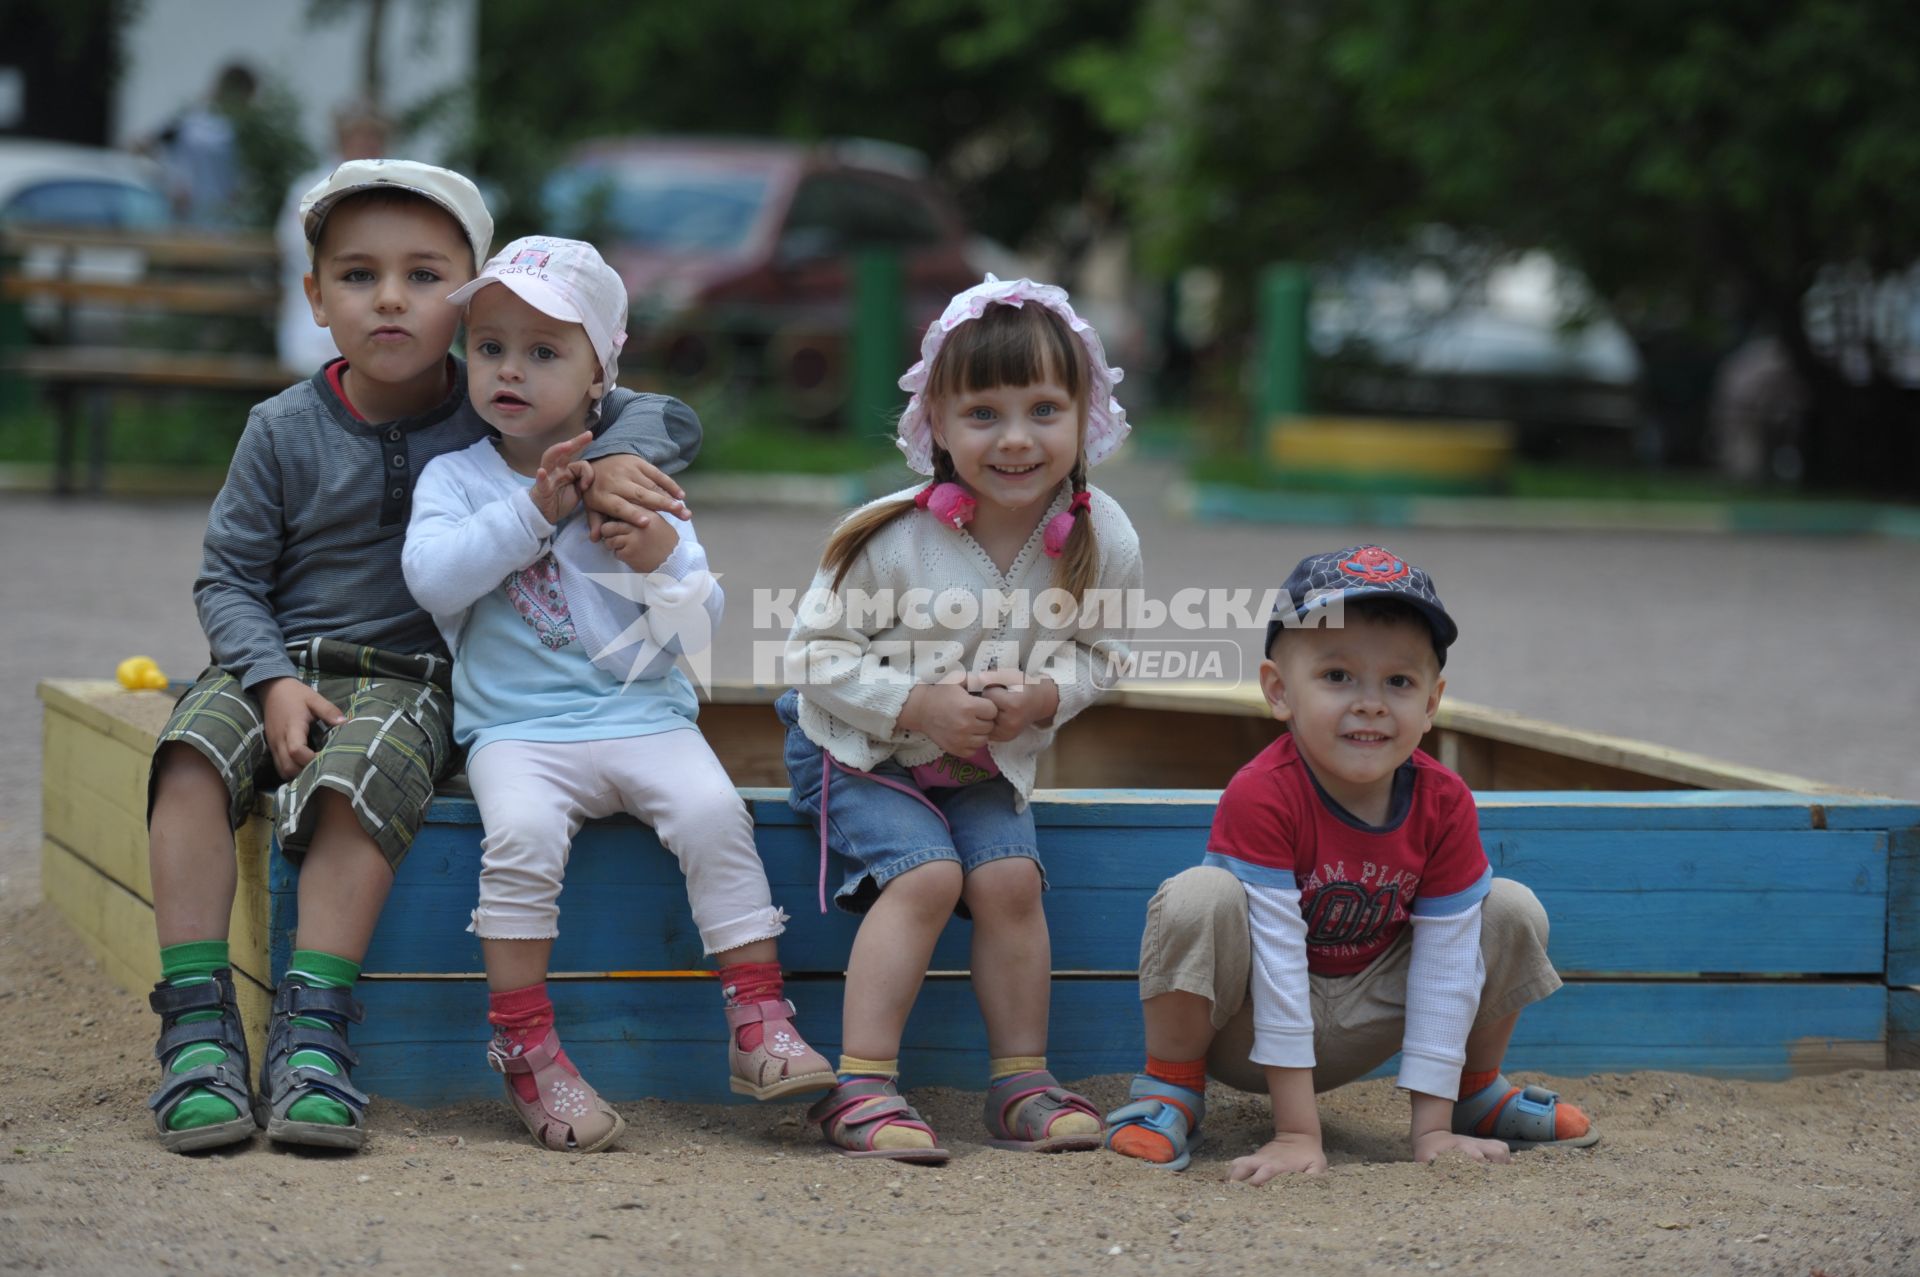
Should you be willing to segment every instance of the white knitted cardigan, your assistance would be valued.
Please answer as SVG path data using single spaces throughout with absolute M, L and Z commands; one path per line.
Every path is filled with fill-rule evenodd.
M 1045 555 L 1041 538 L 1047 519 L 1065 509 L 1072 493 L 1064 486 L 1004 576 L 976 540 L 921 510 L 908 511 L 877 531 L 851 565 L 838 593 L 842 604 L 858 603 L 861 593 L 880 604 L 861 616 L 853 606 L 822 608 L 802 604 L 788 642 L 788 673 L 801 693 L 798 720 L 807 737 L 849 768 L 868 770 L 889 759 L 909 767 L 933 761 L 942 751 L 925 735 L 897 728 L 897 719 L 914 684 L 938 680 L 945 668 L 1046 670 L 1059 686 L 1060 706 L 1049 727 L 1029 726 L 1010 741 L 989 744 L 992 758 L 1016 790 L 1022 809 L 1033 788 L 1037 762 L 1059 727 L 1100 697 L 1111 650 L 1123 656 L 1128 636 L 1122 616 L 1104 608 L 1090 616 L 1048 614 L 1041 595 L 1052 588 L 1055 560 Z M 1089 488 L 1101 590 L 1129 592 L 1142 588 L 1143 568 L 1137 535 L 1121 507 L 1101 490 Z M 814 579 L 807 598 L 822 601 L 832 592 L 833 571 L 823 568 Z M 1023 596 L 1029 604 L 1025 626 L 1015 608 Z M 989 607 L 991 591 L 1016 602 Z M 880 499 L 883 503 L 914 495 L 915 488 Z M 918 604 L 908 591 L 921 591 Z

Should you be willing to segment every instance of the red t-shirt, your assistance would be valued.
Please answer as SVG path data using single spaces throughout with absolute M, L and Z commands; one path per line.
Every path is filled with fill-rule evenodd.
M 1418 750 L 1395 776 L 1394 800 L 1385 826 L 1367 826 L 1342 808 L 1319 788 L 1288 733 L 1243 766 L 1224 791 L 1211 830 L 1206 863 L 1226 868 L 1248 884 L 1298 889 L 1308 928 L 1308 971 L 1341 976 L 1362 970 L 1394 941 L 1411 913 L 1445 915 L 1464 911 L 1486 897 L 1492 876 L 1478 830 L 1477 812 L 1471 791 L 1459 776 Z

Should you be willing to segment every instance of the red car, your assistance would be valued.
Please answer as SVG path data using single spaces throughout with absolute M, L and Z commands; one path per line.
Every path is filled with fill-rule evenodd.
M 828 417 L 844 405 L 854 253 L 880 247 L 900 253 L 904 299 L 903 356 L 917 349 L 919 336 L 953 294 L 979 281 L 967 255 L 967 231 L 953 206 L 929 179 L 925 158 L 905 148 L 870 141 L 807 144 L 708 138 L 648 138 L 601 140 L 579 146 L 549 180 L 544 196 L 555 230 L 593 241 L 627 283 L 632 307 L 625 365 L 635 381 L 688 395 L 727 386 L 774 386 L 801 417 Z

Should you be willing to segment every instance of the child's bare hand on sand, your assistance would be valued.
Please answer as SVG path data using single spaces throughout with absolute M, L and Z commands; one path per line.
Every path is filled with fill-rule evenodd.
M 1477 1162 L 1503 1164 L 1511 1162 L 1512 1154 L 1506 1143 L 1500 1140 L 1483 1139 L 1441 1131 L 1434 1131 L 1415 1136 L 1412 1142 L 1414 1161 L 1426 1165 L 1442 1157 L 1461 1158 Z
M 1257 1187 L 1282 1174 L 1312 1174 L 1324 1172 L 1329 1168 L 1321 1140 L 1315 1136 L 1299 1134 L 1286 1134 L 1276 1136 L 1254 1153 L 1235 1159 L 1230 1165 L 1228 1177 L 1229 1181 L 1243 1181 Z

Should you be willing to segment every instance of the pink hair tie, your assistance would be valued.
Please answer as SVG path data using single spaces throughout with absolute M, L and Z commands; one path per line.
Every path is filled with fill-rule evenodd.
M 917 508 L 929 511 L 939 520 L 957 529 L 965 528 L 976 512 L 976 501 L 961 484 L 951 482 L 931 483 L 914 497 Z
M 1046 555 L 1056 558 L 1061 555 L 1074 528 L 1076 517 L 1090 508 L 1090 493 L 1083 490 L 1075 493 L 1071 499 L 1067 510 L 1049 520 L 1044 535 L 1044 547 Z

